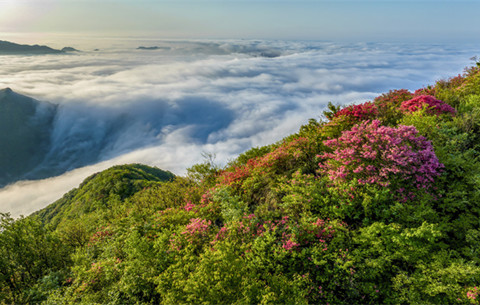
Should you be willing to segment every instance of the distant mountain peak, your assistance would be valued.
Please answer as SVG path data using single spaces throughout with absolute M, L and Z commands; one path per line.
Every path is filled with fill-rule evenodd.
M 11 88 L 7 87 L 8 88 L 0 89 L 0 102 L 6 97 L 10 95 L 10 94 L 14 92 L 13 91 Z
M 151 46 L 140 46 L 136 48 L 138 49 L 136 50 L 169 50 L 172 48 L 168 47 Z
M 62 48 L 61 51 L 64 52 L 78 52 L 80 51 L 72 47 L 67 47 L 69 46 Z
M 76 52 L 79 51 L 71 47 L 65 47 L 60 50 L 56 49 L 43 45 L 39 45 L 37 44 L 33 45 L 19 44 L 7 41 L 0 40 L 0 54 L 59 54 L 69 52 Z

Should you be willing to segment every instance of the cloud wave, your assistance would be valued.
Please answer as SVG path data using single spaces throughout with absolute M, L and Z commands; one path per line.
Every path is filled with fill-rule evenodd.
M 250 147 L 272 143 L 295 131 L 310 118 L 318 118 L 328 101 L 344 104 L 366 101 L 387 90 L 400 88 L 415 89 L 433 83 L 437 80 L 460 73 L 478 49 L 476 45 L 423 45 L 362 43 L 344 44 L 321 42 L 249 41 L 131 41 L 115 43 L 111 48 L 63 55 L 25 56 L 4 57 L 10 64 L 0 64 L 0 87 L 10 87 L 17 92 L 59 105 L 51 137 L 52 145 L 46 159 L 38 165 L 37 170 L 57 168 L 57 174 L 67 173 L 61 176 L 37 181 L 20 182 L 0 190 L 0 211 L 7 211 L 15 215 L 28 214 L 51 203 L 90 174 L 114 164 L 130 162 L 142 162 L 184 175 L 186 168 L 202 160 L 202 152 L 216 153 L 219 164 L 225 163 Z M 154 50 L 136 50 L 139 45 L 159 47 Z

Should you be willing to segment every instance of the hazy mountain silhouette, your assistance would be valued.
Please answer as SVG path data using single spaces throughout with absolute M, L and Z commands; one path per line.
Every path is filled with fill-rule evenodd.
M 33 168 L 42 161 L 49 149 L 50 133 L 56 110 L 56 106 L 52 104 L 38 101 L 29 97 L 15 93 L 9 87 L 0 91 L 0 186 L 22 179 Z
M 152 46 L 147 47 L 145 46 L 140 46 L 136 49 L 139 50 L 169 50 L 172 48 L 168 47 L 164 47 Z
M 26 45 L 18 44 L 6 41 L 0 41 L 0 54 L 56 54 L 77 51 L 79 51 L 71 47 L 65 47 L 61 50 L 54 49 L 47 46 L 41 45 Z
M 65 47 L 61 49 L 61 52 L 77 52 L 80 51 L 72 47 Z

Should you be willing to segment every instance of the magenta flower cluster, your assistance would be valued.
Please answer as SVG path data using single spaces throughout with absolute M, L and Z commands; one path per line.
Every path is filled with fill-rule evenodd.
M 404 101 L 411 99 L 414 95 L 409 91 L 405 89 L 401 89 L 399 90 L 391 90 L 387 93 L 380 96 L 374 99 L 375 103 L 379 105 L 398 104 L 397 105 Z
M 224 240 L 229 236 L 235 236 L 244 243 L 248 243 L 257 238 L 263 236 L 267 232 L 274 232 L 279 243 L 284 250 L 288 252 L 295 250 L 301 250 L 302 247 L 312 244 L 320 244 L 323 251 L 327 251 L 328 247 L 327 244 L 333 237 L 335 230 L 330 223 L 320 219 L 310 223 L 300 224 L 297 222 L 289 220 L 289 216 L 285 216 L 281 219 L 275 220 L 260 221 L 252 214 L 244 217 L 241 221 L 228 224 L 220 229 L 211 244 L 214 245 L 219 241 Z M 345 226 L 342 223 L 338 226 Z
M 415 91 L 413 95 L 414 96 L 426 95 L 435 96 L 436 92 L 436 87 L 433 87 L 429 86 L 427 87 L 422 88 L 415 90 Z
M 203 237 L 207 235 L 209 231 L 209 229 L 211 225 L 211 221 L 199 218 L 193 218 L 195 219 L 190 219 L 190 223 L 186 226 L 185 230 L 181 233 L 185 235 L 187 239 L 195 239 L 198 237 Z
M 427 113 L 439 115 L 445 113 L 449 113 L 453 115 L 456 113 L 456 110 L 448 104 L 429 95 L 421 95 L 408 100 L 401 103 L 401 109 L 406 112 L 414 112 L 423 109 L 425 106 Z
M 352 105 L 342 109 L 334 114 L 334 117 L 344 116 L 352 118 L 359 120 L 363 120 L 375 117 L 378 113 L 378 111 L 375 105 L 371 102 L 367 102 L 362 104 L 356 105 Z
M 219 179 L 219 185 L 232 185 L 240 183 L 251 176 L 256 172 L 261 174 L 265 174 L 267 170 L 277 167 L 282 167 L 282 163 L 283 163 L 300 158 L 308 150 L 309 142 L 307 138 L 299 137 L 289 142 L 284 143 L 277 148 L 275 150 L 260 157 L 249 159 L 247 163 L 241 166 L 234 167 L 234 171 L 226 171 L 222 173 Z
M 476 286 L 475 287 L 468 291 L 467 294 L 467 298 L 472 301 L 475 301 L 480 293 L 480 289 Z
M 435 155 L 431 142 L 422 136 L 418 136 L 416 128 L 412 126 L 405 126 L 401 125 L 396 128 L 384 126 L 377 119 L 356 125 L 350 130 L 344 131 L 339 138 L 324 141 L 325 145 L 334 151 L 319 156 L 324 160 L 319 164 L 320 171 L 328 175 L 332 181 L 340 182 L 356 178 L 360 184 L 376 184 L 382 186 L 389 186 L 394 182 L 402 182 L 401 185 L 412 185 L 418 189 L 428 189 L 443 166 Z M 405 189 L 398 189 L 400 193 Z
M 90 237 L 89 244 L 90 246 L 109 237 L 113 235 L 109 228 L 105 227 L 102 227 Z
M 183 207 L 185 211 L 190 211 L 194 208 L 196 207 L 191 201 L 187 201 L 186 205 Z

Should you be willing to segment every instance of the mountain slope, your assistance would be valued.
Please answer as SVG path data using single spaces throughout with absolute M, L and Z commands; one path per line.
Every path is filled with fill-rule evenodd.
M 323 121 L 311 120 L 297 132 L 270 146 L 250 149 L 222 169 L 208 161 L 191 167 L 188 176 L 161 182 L 173 175 L 139 165 L 115 167 L 86 179 L 83 184 L 52 205 L 33 216 L 15 221 L 6 215 L 0 215 L 0 298 L 7 303 L 82 304 L 430 304 L 479 304 L 480 266 L 480 62 L 461 75 L 415 91 L 393 90 L 363 104 L 338 107 L 330 104 Z
M 52 104 L 41 102 L 14 92 L 9 88 L 0 90 L 0 187 L 20 179 L 43 160 L 48 150 L 50 142 L 50 133 L 53 121 L 56 111 L 56 106 Z
M 125 200 L 141 190 L 158 182 L 169 181 L 175 177 L 172 173 L 144 165 L 138 164 L 133 164 L 129 165 L 122 165 L 116 166 L 86 178 L 78 188 L 71 191 L 62 198 L 43 209 L 35 213 L 44 223 L 52 225 L 56 227 L 59 223 L 81 218 L 91 213 L 97 213 L 102 210 L 113 209 L 115 205 L 121 205 Z

